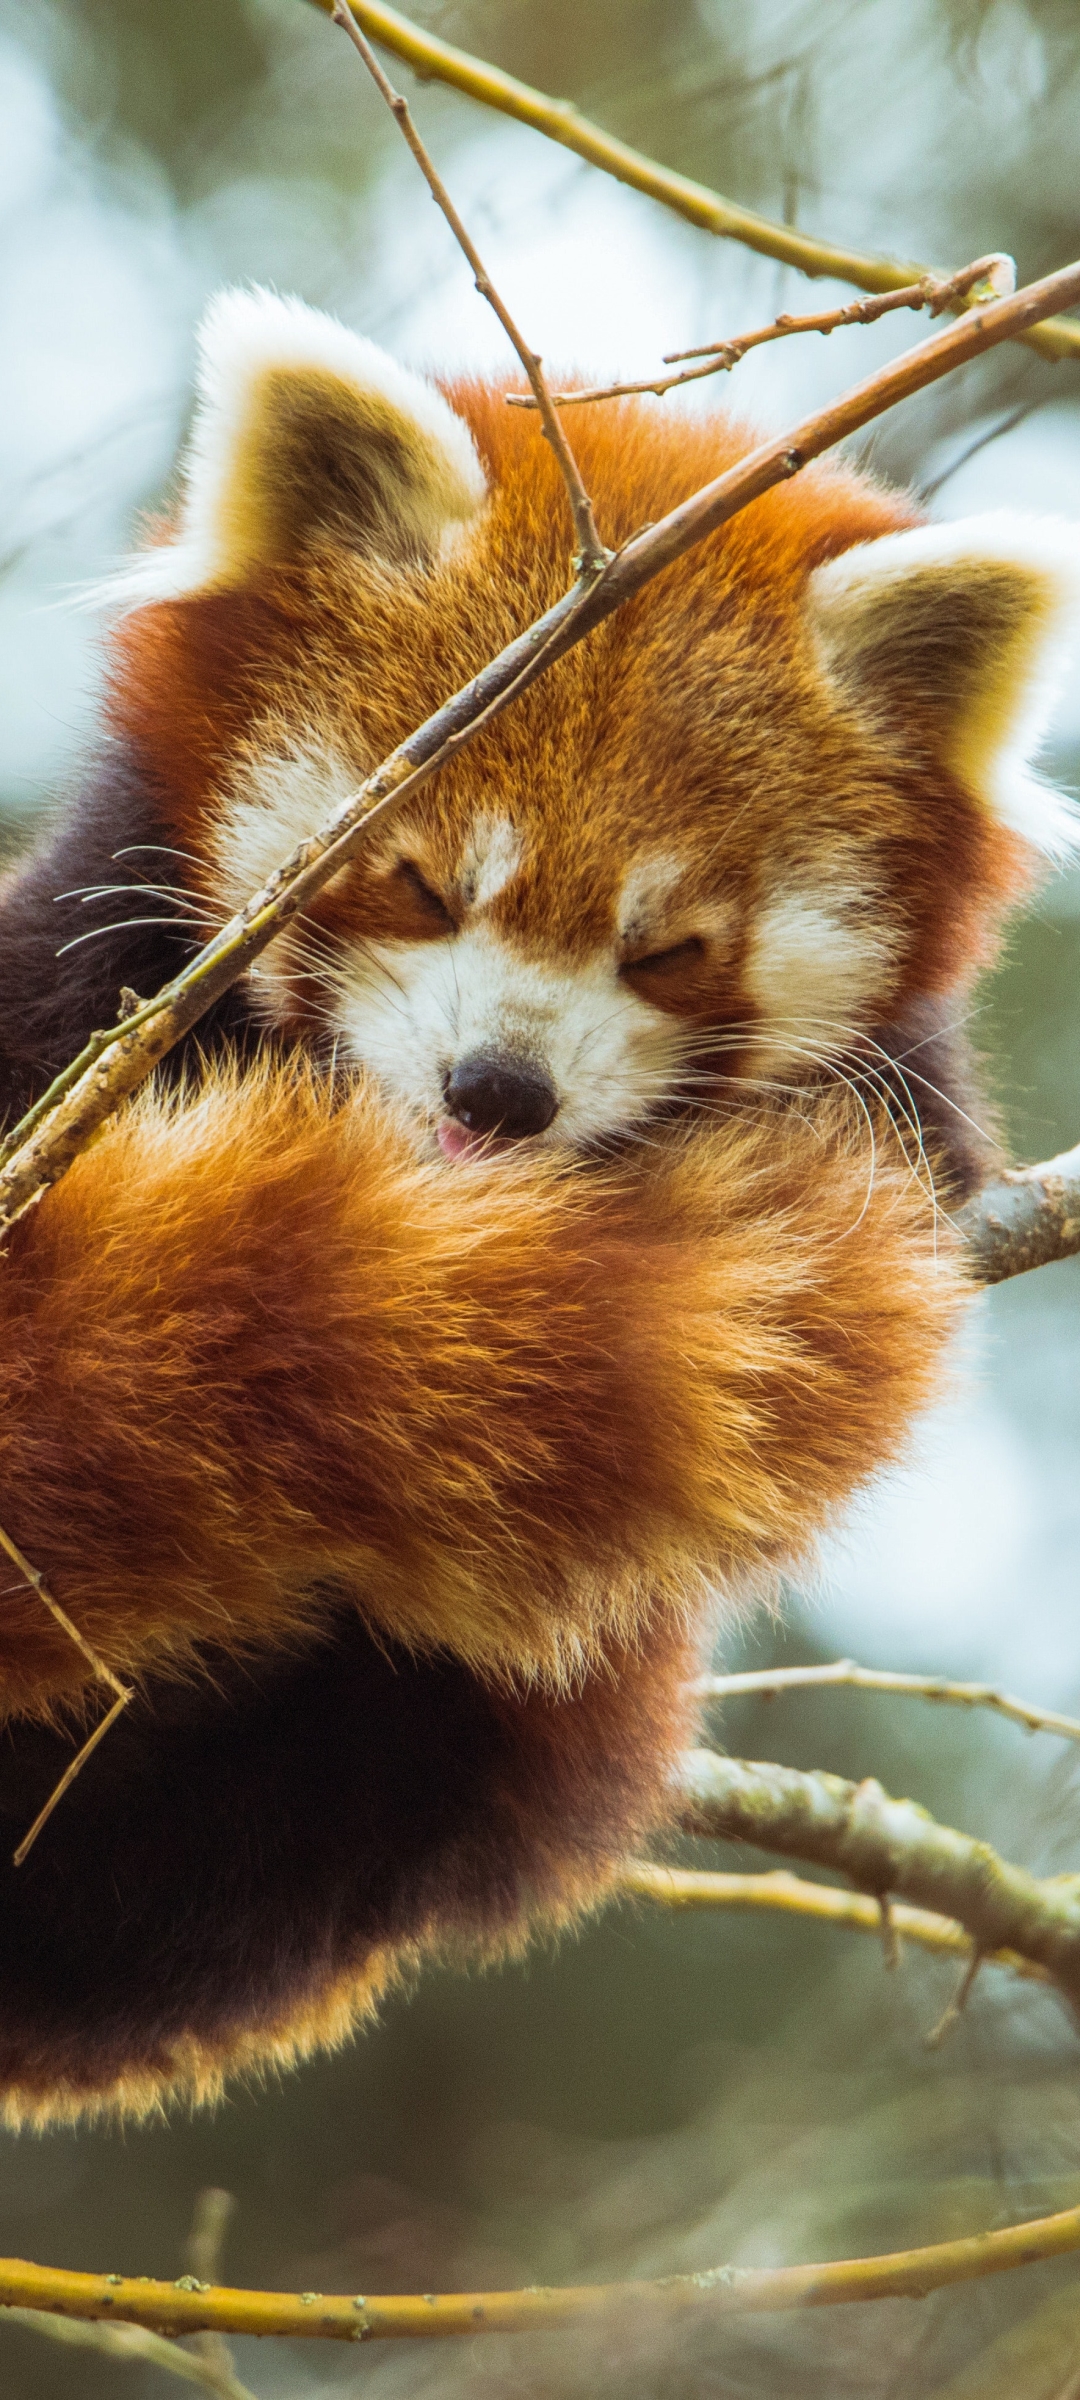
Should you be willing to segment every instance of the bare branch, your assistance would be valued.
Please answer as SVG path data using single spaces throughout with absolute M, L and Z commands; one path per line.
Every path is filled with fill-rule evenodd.
M 367 2297 L 216 2289 L 195 2292 L 176 2284 L 47 2268 L 18 2259 L 0 2260 L 0 2307 L 55 2311 L 66 2319 L 97 2320 L 122 2312 L 125 2322 L 177 2334 L 209 2328 L 222 2332 L 357 2341 L 533 2332 L 597 2321 L 616 2311 L 622 2323 L 635 2305 L 677 2316 L 707 2308 L 711 2317 L 778 2312 L 886 2298 L 911 2297 L 1080 2250 L 1080 2206 L 1044 2218 L 979 2235 L 875 2257 L 761 2269 L 723 2267 L 630 2283 L 502 2291 Z
M 96 1034 L 0 1147 L 0 1233 L 61 1177 L 98 1128 L 266 946 L 345 863 L 372 828 L 413 794 L 493 716 L 559 657 L 669 565 L 771 488 L 901 401 L 1080 296 L 1080 264 L 1074 264 L 1014 295 L 968 312 L 960 322 L 925 341 L 777 440 L 768 441 L 629 542 L 588 585 L 573 588 L 409 737 L 339 808 L 319 832 L 297 845 L 289 857 L 176 979 L 116 1028 Z
M 193 2278 L 205 2287 L 216 2282 L 220 2276 L 222 2246 L 228 2225 L 236 2210 L 235 2195 L 219 2187 L 206 2187 L 197 2194 L 191 2228 L 185 2250 L 185 2262 Z M 217 2379 L 215 2387 L 224 2395 L 224 2400 L 240 2400 L 242 2389 L 237 2380 L 231 2350 L 223 2335 L 216 2331 L 204 2331 L 192 2336 L 192 2348 L 204 2365 L 208 2376 Z
M 22 1865 L 46 1823 L 90 1757 L 134 1696 L 132 1690 L 124 1690 L 90 1734 L 56 1785 L 13 1854 L 12 1863 L 16 1868 Z
M 368 36 L 410 66 L 420 79 L 439 81 L 478 102 L 535 129 L 598 168 L 667 207 L 703 231 L 737 241 L 756 252 L 793 266 L 809 277 L 828 276 L 874 293 L 896 291 L 934 272 L 925 265 L 859 252 L 810 236 L 792 225 L 773 222 L 647 157 L 590 122 L 571 103 L 556 100 L 432 34 L 381 0 L 353 0 L 354 14 Z M 1080 358 L 1080 324 L 1057 316 L 1013 336 L 1049 359 Z M 316 4 L 331 14 L 336 0 L 316 0 Z
M 749 352 L 761 346 L 792 335 L 810 332 L 827 335 L 844 326 L 868 324 L 897 309 L 927 310 L 935 317 L 971 293 L 986 299 L 1011 295 L 1015 288 L 1015 263 L 1006 253 L 995 253 L 974 262 L 946 280 L 929 277 L 884 296 L 851 303 L 831 311 L 799 316 L 784 313 L 765 326 L 729 340 L 665 355 L 665 365 L 692 358 L 705 362 L 664 378 L 623 382 L 550 394 L 556 409 L 625 396 L 651 394 L 659 396 L 694 381 L 734 369 Z M 537 403 L 527 395 L 507 394 L 507 406 L 532 409 Z
M 582 577 L 595 576 L 611 555 L 598 536 L 590 498 L 551 399 L 539 356 L 530 349 L 492 281 L 419 135 L 405 98 L 394 89 L 356 22 L 348 0 L 335 0 L 331 20 L 347 33 L 395 119 L 472 271 L 478 293 L 489 303 L 512 344 L 532 387 L 531 405 L 539 409 L 544 429 L 564 478 L 572 512 L 577 549 L 575 564 Z
M 1080 1145 L 1048 1161 L 1006 1173 L 989 1184 L 960 1210 L 956 1221 L 968 1247 L 973 1274 L 982 1284 L 993 1284 L 1080 1252 L 1080 1149 Z
M 739 1841 L 839 1872 L 876 1900 L 883 1894 L 897 1895 L 958 1922 L 980 1955 L 1008 1950 L 1043 1968 L 1073 2005 L 1080 2008 L 1080 1875 L 1041 1881 L 1001 1858 L 986 1844 L 938 1823 L 915 1802 L 892 1799 L 873 1778 L 857 1784 L 824 1772 L 808 1773 L 766 1762 L 746 1762 L 701 1749 L 686 1753 L 676 1778 L 681 1827 L 692 1834 Z
M 971 1960 L 972 1946 L 969 1937 L 954 1919 L 911 1905 L 812 1882 L 781 1869 L 759 1874 L 671 1868 L 645 1861 L 633 1861 L 620 1868 L 614 1886 L 615 1896 L 648 1900 L 674 1911 L 727 1908 L 795 1915 L 882 1937 L 883 1909 L 897 1948 L 901 1937 L 936 1954 Z M 1006 1948 L 982 1954 L 983 1964 L 1002 1967 L 1022 1979 L 1052 1986 L 1054 1980 L 1048 1970 Z M 886 1963 L 895 1964 L 895 1953 Z
M 967 1708 L 988 1708 L 1024 1726 L 1029 1732 L 1044 1730 L 1080 1742 L 1080 1720 L 1024 1703 L 987 1684 L 956 1682 L 937 1677 L 868 1669 L 847 1658 L 823 1665 L 759 1670 L 732 1674 L 706 1674 L 696 1685 L 697 1696 L 707 1701 L 758 1693 L 769 1700 L 792 1690 L 823 1687 L 842 1687 L 917 1698 Z
M 5 2310 L 6 2319 L 63 2344 L 94 2350 L 113 2358 L 155 2366 L 216 2396 L 216 2400 L 255 2400 L 255 2396 L 230 2371 L 226 2377 L 195 2352 L 180 2348 L 174 2340 L 133 2323 L 97 2323 L 54 2314 L 35 2307 L 12 2307 Z

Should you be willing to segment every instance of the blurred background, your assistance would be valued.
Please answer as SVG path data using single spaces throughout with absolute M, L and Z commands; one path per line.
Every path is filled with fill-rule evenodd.
M 640 1906 L 614 1911 L 556 1953 L 489 1977 L 431 1976 L 352 2052 L 189 2124 L 0 2141 L 0 2248 L 69 2266 L 175 2274 L 199 2187 L 224 2184 L 239 2199 L 223 2270 L 236 2283 L 383 2291 L 594 2279 L 882 2250 L 1080 2202 L 1080 2041 L 1053 1999 L 988 1972 L 944 2049 L 924 2049 L 952 1974 L 910 1954 L 896 1976 L 858 1936 L 732 1916 L 670 1918 Z M 18 846 L 77 773 L 92 741 L 100 631 L 71 597 L 115 562 L 164 486 L 185 419 L 198 311 L 222 281 L 253 278 L 302 294 L 419 365 L 502 364 L 502 339 L 343 36 L 303 0 L 0 0 L 0 798 L 4 845 Z M 417 0 L 423 24 L 577 106 L 631 142 L 740 201 L 834 240 L 947 266 L 1004 247 L 1026 281 L 1080 252 L 1080 21 L 1072 0 L 544 0 Z M 995 1679 L 1059 1709 L 1080 1705 L 1080 1260 L 1007 1286 L 981 1303 L 953 1402 L 924 1428 L 911 1467 L 865 1501 L 830 1546 L 815 1586 L 726 1646 L 729 1666 L 831 1657 Z M 1067 2262 L 927 2299 L 716 2327 L 635 2320 L 577 2337 L 367 2351 L 237 2345 L 238 2370 L 258 2395 L 703 2395 L 723 2400 L 1064 2400 L 1080 2391 L 1080 2270 Z M 534 135 L 393 67 L 475 236 L 534 346 L 597 377 L 653 372 L 663 352 L 847 296 L 692 229 Z M 824 1693 L 728 1706 L 719 1732 L 731 1750 L 879 1778 L 1044 1874 L 1080 1865 L 1080 1754 L 1066 1743 L 916 1704 Z M 951 517 L 1003 503 L 1080 517 L 1080 363 L 1051 366 L 1016 345 L 956 376 L 875 429 L 862 454 Z M 1080 1137 L 1080 874 L 1051 884 L 980 997 L 974 1027 L 1017 1155 L 1042 1157 Z M 778 426 L 918 337 L 910 318 L 764 351 L 738 371 L 739 406 Z M 0 2390 L 15 2400 L 139 2400 L 170 2388 L 158 2370 L 72 2351 L 0 2322 Z M 1080 775 L 1080 676 L 1054 726 L 1050 766 L 1069 785 Z M 710 384 L 655 406 L 717 407 L 726 393 Z

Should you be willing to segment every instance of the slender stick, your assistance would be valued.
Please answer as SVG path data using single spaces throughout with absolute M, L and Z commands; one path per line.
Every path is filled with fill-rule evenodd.
M 1080 1720 L 1022 1702 L 987 1684 L 956 1682 L 937 1677 L 868 1669 L 847 1658 L 824 1665 L 757 1670 L 743 1673 L 703 1675 L 696 1687 L 698 1697 L 711 1701 L 756 1693 L 770 1700 L 792 1690 L 826 1687 L 850 1688 L 915 1698 L 967 1708 L 988 1708 L 1032 1731 L 1046 1731 L 1080 1742 Z
M 614 1896 L 647 1900 L 671 1910 L 743 1909 L 808 1918 L 882 1938 L 882 1912 L 879 1900 L 859 1892 L 813 1882 L 782 1869 L 757 1874 L 671 1868 L 645 1861 L 631 1861 L 617 1871 Z M 892 1900 L 885 1896 L 892 1933 L 934 1953 L 969 1960 L 973 1952 L 970 1938 L 955 1920 L 933 1911 Z M 1021 1979 L 1052 1986 L 1054 1980 L 1047 1969 L 1005 1947 L 982 1955 L 984 1964 L 1002 1967 Z
M 917 312 L 926 307 L 934 317 L 974 291 L 986 299 L 1007 296 L 1015 290 L 1015 263 L 1006 253 L 995 253 L 974 262 L 946 280 L 936 280 L 930 276 L 887 295 L 850 303 L 831 311 L 798 316 L 784 313 L 765 326 L 723 342 L 704 345 L 692 350 L 665 354 L 665 365 L 689 358 L 704 361 L 669 376 L 558 392 L 549 396 L 557 409 L 626 396 L 652 394 L 660 397 L 671 390 L 718 373 L 732 371 L 747 354 L 760 346 L 798 334 L 813 332 L 826 336 L 843 327 L 869 324 L 902 307 Z M 537 404 L 528 395 L 506 394 L 506 406 L 529 409 Z
M 596 167 L 665 206 L 705 232 L 735 240 L 754 251 L 793 266 L 811 278 L 825 275 L 875 293 L 898 290 L 932 272 L 926 265 L 851 250 L 762 217 L 709 188 L 663 166 L 594 125 L 569 102 L 556 100 L 484 61 L 436 37 L 381 0 L 352 0 L 354 13 L 367 35 L 411 67 L 420 80 L 436 80 L 552 139 Z M 1055 317 L 1014 335 L 1048 359 L 1080 358 L 1080 323 Z M 328 14 L 336 0 L 314 0 Z
M 95 1035 L 0 1149 L 0 1233 L 61 1177 L 98 1128 L 265 947 L 349 858 L 375 822 L 383 820 L 533 679 L 657 575 L 757 498 L 897 403 L 1058 309 L 1080 299 L 1080 264 L 1074 264 L 1012 296 L 980 307 L 885 367 L 781 438 L 765 443 L 624 546 L 589 585 L 572 589 L 412 734 L 337 810 L 317 834 L 298 844 L 290 856 L 179 976 L 119 1027 Z
M 572 512 L 577 548 L 575 566 L 582 577 L 594 576 L 611 555 L 598 536 L 590 499 L 551 398 L 539 355 L 530 349 L 493 283 L 418 132 L 405 97 L 394 89 L 360 29 L 346 0 L 335 0 L 331 20 L 347 33 L 395 119 L 472 271 L 478 293 L 489 303 L 512 344 L 532 387 L 532 405 L 540 411 L 544 429 L 564 478 Z
M 41 1830 L 62 1797 L 81 1771 L 87 1760 L 134 1695 L 105 1663 L 49 1590 L 40 1571 L 34 1568 L 5 1529 L 0 1525 L 0 1546 L 62 1629 L 86 1659 L 96 1678 L 104 1682 L 117 1695 L 112 1705 L 77 1753 L 14 1853 L 13 1864 L 17 1867 L 23 1863 Z
M 34 1568 L 7 1532 L 0 1525 L 0 1546 L 60 1626 L 85 1657 L 98 1678 L 107 1683 L 122 1700 L 127 1701 L 133 1695 L 106 1664 L 49 1591 L 40 1572 Z
M 256 2396 L 235 2377 L 170 2339 L 133 2323 L 97 2323 L 52 2313 L 40 2308 L 8 2307 L 4 2312 L 6 2320 L 60 2343 L 94 2351 L 116 2359 L 154 2366 L 215 2396 L 217 2400 L 256 2400 Z
M 761 2269 L 724 2267 L 636 2282 L 573 2287 L 370 2297 L 212 2288 L 193 2292 L 180 2284 L 43 2267 L 20 2259 L 0 2260 L 0 2306 L 52 2310 L 68 2318 L 121 2320 L 177 2335 L 207 2328 L 230 2334 L 269 2335 L 351 2341 L 433 2338 L 547 2330 L 615 2317 L 622 2325 L 635 2305 L 673 2318 L 706 2308 L 711 2319 L 913 2296 L 1080 2251 L 1080 2206 L 988 2233 L 875 2257 Z
M 47 1821 L 94 1751 L 133 1697 L 132 1691 L 125 1690 L 114 1702 L 69 1765 L 13 1854 L 13 1863 L 16 1868 L 22 1865 Z

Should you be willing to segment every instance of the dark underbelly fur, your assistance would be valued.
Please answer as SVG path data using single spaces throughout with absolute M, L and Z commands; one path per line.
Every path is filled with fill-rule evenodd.
M 665 1747 L 677 1734 L 670 1693 L 690 1663 L 669 1635 L 645 1658 L 615 1661 L 619 1679 L 593 1676 L 575 1698 L 494 1693 L 448 1656 L 421 1659 L 369 1637 L 355 1608 L 343 1607 L 322 1644 L 249 1667 L 207 1655 L 205 1682 L 151 1684 L 116 1725 L 55 1811 L 20 1870 L 10 1854 L 73 1755 L 68 1732 L 15 1723 L 0 1734 L 0 2085 L 94 2087 L 141 2068 L 166 2069 L 171 2045 L 185 2035 L 215 2047 L 233 2030 L 285 2021 L 381 1946 L 428 1936 L 471 1942 L 521 1928 L 536 1902 L 556 1901 L 576 1871 L 590 1876 L 642 1836 Z

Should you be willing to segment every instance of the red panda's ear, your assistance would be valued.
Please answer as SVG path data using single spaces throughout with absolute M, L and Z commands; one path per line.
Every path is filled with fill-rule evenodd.
M 938 756 L 1004 824 L 1051 857 L 1069 855 L 1080 838 L 1080 815 L 1031 768 L 1080 625 L 1080 529 L 1060 521 L 1002 513 L 950 524 L 918 527 L 854 547 L 813 572 L 807 589 L 810 619 L 827 671 L 850 699 L 913 748 Z
M 182 504 L 175 539 L 147 552 L 113 580 L 108 596 L 128 604 L 244 585 L 264 567 L 289 563 L 321 540 L 400 564 L 437 555 L 446 538 L 475 515 L 485 496 L 485 481 L 468 429 L 433 386 L 330 316 L 259 288 L 219 293 L 206 312 L 199 334 L 200 372 Z

